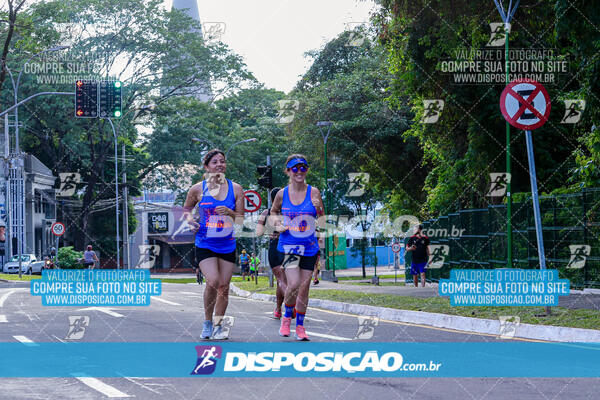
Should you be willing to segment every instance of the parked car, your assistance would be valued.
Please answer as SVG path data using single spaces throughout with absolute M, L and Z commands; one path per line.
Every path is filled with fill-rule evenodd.
M 29 274 L 34 273 L 40 273 L 44 262 L 39 262 L 34 254 L 21 254 L 21 272 Z M 3 267 L 3 273 L 18 273 L 19 263 L 18 255 L 14 255 Z

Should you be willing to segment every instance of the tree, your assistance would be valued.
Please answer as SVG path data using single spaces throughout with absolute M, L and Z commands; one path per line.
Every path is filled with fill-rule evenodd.
M 30 10 L 31 17 L 55 35 L 48 34 L 46 44 L 52 46 L 67 38 L 74 42 L 68 53 L 58 60 L 48 57 L 39 61 L 49 61 L 65 70 L 79 63 L 88 69 L 86 75 L 121 80 L 123 84 L 123 118 L 116 123 L 121 142 L 126 144 L 128 156 L 133 156 L 134 161 L 128 164 L 128 182 L 131 194 L 135 195 L 140 186 L 140 177 L 146 177 L 165 160 L 152 160 L 144 149 L 138 147 L 141 138 L 132 120 L 136 108 L 151 102 L 160 108 L 162 103 L 185 92 L 185 88 L 196 88 L 209 81 L 215 85 L 214 94 L 223 96 L 245 84 L 252 85 L 254 80 L 237 55 L 228 50 L 223 44 L 206 45 L 197 33 L 200 25 L 179 11 L 167 12 L 158 0 L 143 2 L 128 0 L 69 2 L 59 0 L 32 4 Z M 23 141 L 23 149 L 32 153 L 52 169 L 54 173 L 80 171 L 84 183 L 75 200 L 67 201 L 62 210 L 68 214 L 67 229 L 76 248 L 82 248 L 85 242 L 98 237 L 114 237 L 114 224 L 92 224 L 92 219 L 97 217 L 106 222 L 109 202 L 114 203 L 114 168 L 111 159 L 114 143 L 112 132 L 107 120 L 77 120 L 73 118 L 72 99 L 48 98 L 43 102 L 33 102 L 21 108 L 21 121 L 27 134 Z M 42 79 L 44 74 L 26 74 L 22 76 L 21 97 L 46 89 L 71 91 L 77 74 L 71 74 L 65 83 Z M 101 251 L 106 255 L 115 251 L 112 240 L 103 241 Z M 11 101 L 7 91 L 2 91 L 4 102 Z M 20 58 L 16 57 L 11 61 L 17 65 Z
M 454 59 L 457 49 L 483 49 L 490 36 L 488 22 L 496 20 L 497 12 L 492 2 L 457 1 L 453 2 L 435 1 L 424 7 L 405 0 L 383 0 L 381 13 L 375 20 L 380 39 L 389 52 L 389 66 L 394 79 L 389 87 L 389 100 L 395 109 L 404 109 L 408 101 L 414 112 L 414 118 L 404 136 L 416 138 L 430 167 L 424 186 L 426 201 L 422 211 L 422 216 L 435 216 L 453 211 L 458 207 L 481 207 L 490 203 L 486 196 L 490 172 L 505 171 L 505 121 L 499 115 L 497 102 L 505 83 L 478 85 L 456 85 L 449 74 L 441 74 L 440 61 Z M 571 6 L 561 1 L 553 2 L 538 2 L 533 5 L 521 5 L 516 14 L 510 37 L 511 48 L 529 48 L 556 49 L 560 55 L 570 54 L 577 35 L 566 32 L 580 32 L 576 20 L 566 18 L 563 14 Z M 564 185 L 575 162 L 573 152 L 577 150 L 580 126 L 572 130 L 560 124 L 561 112 L 552 112 L 550 121 L 535 138 L 535 151 L 540 191 L 549 192 Z M 512 128 L 512 192 L 529 190 L 529 177 L 523 135 Z M 445 101 L 442 117 L 436 124 L 420 124 L 425 99 L 441 99 Z M 556 86 L 548 86 L 551 99 L 561 99 L 574 93 L 578 75 L 560 76 Z M 552 27 L 556 20 L 565 33 L 557 37 Z M 585 53 L 574 54 L 576 64 L 585 60 Z M 591 34 L 584 42 L 587 47 L 597 39 Z M 586 23 L 589 30 L 594 23 Z

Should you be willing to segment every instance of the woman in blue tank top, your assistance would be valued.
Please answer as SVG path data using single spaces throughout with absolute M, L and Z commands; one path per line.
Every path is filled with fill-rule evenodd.
M 319 190 L 306 184 L 306 176 L 308 169 L 308 163 L 305 156 L 298 154 L 293 154 L 286 160 L 286 173 L 289 178 L 289 185 L 278 192 L 271 208 L 271 214 L 279 216 L 278 228 L 281 232 L 277 246 L 277 250 L 283 254 L 283 265 L 287 282 L 284 299 L 285 311 L 279 332 L 281 336 L 290 336 L 291 317 L 296 309 L 296 340 L 308 340 L 303 324 L 308 301 L 308 289 L 310 285 L 310 280 L 319 254 L 319 244 L 316 233 L 317 218 L 324 214 L 323 202 Z
M 220 150 L 215 149 L 208 152 L 204 158 L 205 180 L 192 186 L 188 193 L 184 206 L 188 223 L 196 233 L 195 242 L 196 262 L 206 280 L 206 285 L 204 293 L 204 302 L 205 320 L 201 336 L 204 339 L 227 339 L 227 330 L 222 328 L 221 324 L 228 304 L 229 286 L 236 260 L 236 241 L 234 235 L 234 223 L 242 223 L 244 214 L 243 199 L 243 191 L 240 185 L 225 178 L 226 162 L 224 153 Z M 215 320 L 215 327 L 213 332 L 213 311 Z M 195 210 L 198 217 L 192 216 Z

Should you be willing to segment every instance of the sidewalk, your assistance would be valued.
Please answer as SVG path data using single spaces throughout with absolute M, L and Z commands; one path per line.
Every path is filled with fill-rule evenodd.
M 416 288 L 412 284 L 404 286 L 405 278 L 398 276 L 396 285 L 377 286 L 370 283 L 374 272 L 374 267 L 366 268 L 367 273 L 367 277 L 359 280 L 347 281 L 341 280 L 337 283 L 321 280 L 318 285 L 311 284 L 311 290 L 342 290 L 356 292 L 378 294 L 385 294 L 401 296 L 408 296 L 418 298 L 438 297 L 438 287 L 437 283 L 427 283 L 425 288 L 421 287 Z M 559 301 L 559 306 L 571 309 L 579 309 L 600 310 L 600 294 L 596 293 L 583 293 L 578 291 L 572 293 L 568 296 L 560 296 Z M 166 278 L 173 279 L 196 278 L 196 274 L 182 273 L 162 273 L 150 275 L 152 279 Z M 362 276 L 362 268 L 353 268 L 344 270 L 337 270 L 336 274 L 337 278 L 355 276 Z M 394 275 L 393 265 L 388 267 L 377 267 L 377 273 L 379 276 L 386 275 Z M 380 279 L 380 282 L 394 282 L 393 278 Z M 404 274 L 404 269 L 399 269 L 398 275 Z M 365 283 L 364 285 L 352 284 L 347 282 L 360 283 Z

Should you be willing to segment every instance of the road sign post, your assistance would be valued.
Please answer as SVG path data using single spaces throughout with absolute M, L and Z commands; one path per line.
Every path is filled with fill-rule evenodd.
M 392 246 L 392 250 L 394 253 L 394 264 L 395 278 L 394 283 L 397 283 L 397 272 L 399 268 L 399 253 L 401 249 L 401 244 L 399 243 L 393 243 Z
M 547 122 L 551 108 L 550 98 L 545 88 L 536 81 L 525 79 L 519 79 L 508 84 L 501 94 L 500 101 L 500 106 L 503 117 L 512 125 L 525 131 L 533 207 L 540 269 L 546 269 L 546 265 L 540 209 L 531 130 L 537 129 Z M 550 307 L 546 307 L 546 313 L 550 314 Z

